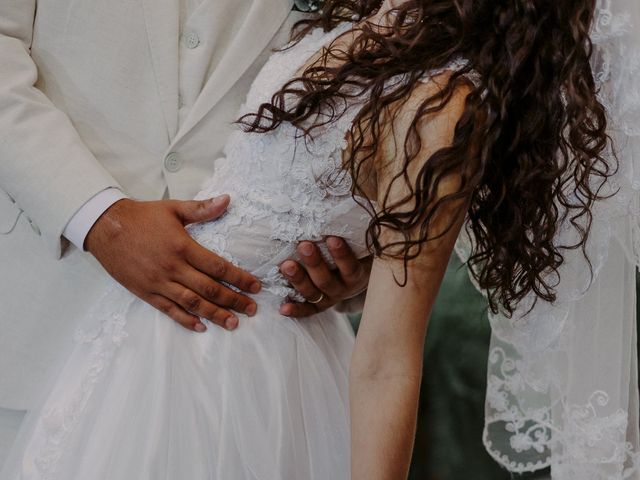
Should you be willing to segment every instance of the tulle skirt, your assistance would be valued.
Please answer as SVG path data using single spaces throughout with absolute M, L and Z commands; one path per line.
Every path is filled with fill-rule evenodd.
M 29 414 L 0 476 L 1 480 L 307 480 L 348 479 L 350 467 L 348 403 L 348 369 L 354 336 L 347 319 L 329 311 L 301 321 L 278 315 L 279 299 L 267 293 L 258 296 L 259 313 L 253 318 L 241 317 L 239 329 L 230 333 L 208 323 L 207 333 L 190 332 L 116 285 L 100 300 L 76 336 L 77 344 L 61 374 L 53 381 L 40 407 Z

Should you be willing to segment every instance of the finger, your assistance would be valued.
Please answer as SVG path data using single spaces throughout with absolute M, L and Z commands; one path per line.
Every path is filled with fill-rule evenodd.
M 228 330 L 234 330 L 237 326 L 239 322 L 237 317 L 230 312 L 209 302 L 193 291 L 175 282 L 171 282 L 167 288 L 166 296 L 181 307 L 187 312 L 207 319 L 213 323 L 222 327 Z
M 347 285 L 353 285 L 360 282 L 364 274 L 364 270 L 360 262 L 353 251 L 345 241 L 341 238 L 332 236 L 327 238 L 326 242 L 329 252 L 333 258 L 342 280 Z
M 213 280 L 208 276 L 193 268 L 188 268 L 186 271 L 178 275 L 175 280 L 179 283 L 192 290 L 206 300 L 218 306 L 228 308 L 240 313 L 244 313 L 250 316 L 254 316 L 257 310 L 257 305 L 253 300 L 246 296 L 236 292 Z
M 286 303 L 281 306 L 279 311 L 281 315 L 294 318 L 303 318 L 311 316 L 320 312 L 319 308 L 316 305 L 308 303 Z
M 189 248 L 186 253 L 186 260 L 196 269 L 214 279 L 225 282 L 238 288 L 243 291 L 253 293 L 258 293 L 262 286 L 256 277 L 241 269 L 199 244 L 194 239 L 193 244 L 193 248 Z
M 206 200 L 174 201 L 174 205 L 176 209 L 176 213 L 184 225 L 212 220 L 221 216 L 226 210 L 231 198 L 227 195 L 222 195 L 217 197 Z
M 319 249 L 311 242 L 306 241 L 299 244 L 297 250 L 302 260 L 310 280 L 317 289 L 329 296 L 338 296 L 345 288 L 341 281 L 331 271 L 325 260 L 322 256 Z
M 326 295 L 317 288 L 312 281 L 303 267 L 293 260 L 288 260 L 283 262 L 280 268 L 281 272 L 289 282 L 293 288 L 297 291 L 308 301 L 313 302 Z
M 201 333 L 207 330 L 206 326 L 201 321 L 197 316 L 190 314 L 174 302 L 163 296 L 155 294 L 152 294 L 147 300 L 148 303 L 169 317 L 188 330 L 194 331 Z

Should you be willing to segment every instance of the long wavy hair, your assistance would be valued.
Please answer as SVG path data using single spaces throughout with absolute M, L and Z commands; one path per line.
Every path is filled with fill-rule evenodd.
M 343 155 L 345 168 L 354 177 L 354 195 L 363 196 L 372 160 L 379 154 L 389 110 L 410 96 L 424 75 L 447 66 L 455 59 L 466 59 L 436 94 L 421 99 L 406 137 L 396 153 L 402 156 L 404 170 L 391 182 L 404 182 L 410 193 L 402 202 L 388 200 L 389 191 L 381 195 L 366 234 L 372 254 L 400 258 L 408 265 L 428 242 L 444 234 L 433 226 L 437 214 L 449 204 L 465 199 L 467 224 L 474 241 L 469 265 L 478 284 L 487 291 L 490 309 L 512 315 L 517 304 L 530 292 L 547 301 L 554 301 L 559 269 L 564 260 L 563 250 L 585 247 L 592 221 L 591 207 L 599 200 L 602 186 L 615 169 L 603 156 L 609 147 L 605 111 L 598 99 L 590 64 L 592 46 L 589 33 L 595 10 L 595 0 L 404 0 L 384 15 L 384 28 L 367 20 L 381 7 L 382 0 L 327 0 L 318 15 L 295 25 L 294 42 L 319 26 L 328 32 L 344 22 L 354 22 L 357 34 L 347 47 L 338 48 L 336 40 L 300 76 L 288 82 L 254 113 L 238 120 L 248 131 L 267 132 L 288 121 L 312 138 L 316 127 L 330 124 L 345 112 L 340 106 L 357 100 L 363 103 L 349 133 L 349 146 Z M 444 108 L 462 83 L 470 87 L 465 75 L 475 72 L 480 80 L 466 97 L 464 112 L 457 123 L 452 144 L 435 152 L 427 159 L 421 158 L 420 121 Z M 572 245 L 556 245 L 556 234 L 562 222 L 571 221 L 578 233 L 578 240 Z M 455 172 L 462 172 L 459 191 L 436 199 L 439 183 Z M 384 228 L 400 233 L 402 241 L 384 242 L 380 237 Z M 412 165 L 421 165 L 416 180 L 406 174 Z

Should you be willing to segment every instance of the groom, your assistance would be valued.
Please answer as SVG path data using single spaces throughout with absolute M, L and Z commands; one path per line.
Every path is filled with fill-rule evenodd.
M 258 280 L 197 245 L 185 232 L 184 224 L 214 219 L 223 213 L 230 199 L 222 195 L 211 201 L 188 201 L 199 189 L 200 183 L 213 173 L 213 162 L 221 153 L 238 109 L 252 81 L 274 46 L 285 43 L 292 24 L 303 16 L 293 9 L 293 0 L 1 0 L 0 5 L 0 293 L 0 464 L 26 411 L 34 406 L 47 380 L 61 367 L 61 352 L 69 351 L 76 320 L 91 307 L 111 276 L 134 293 L 195 333 L 205 330 L 199 316 L 230 330 L 257 308 L 250 295 L 260 289 Z M 313 244 L 304 241 L 299 247 L 303 265 L 287 260 L 280 269 L 309 302 L 282 305 L 281 314 L 300 317 L 329 307 L 361 291 L 366 282 L 366 267 L 358 262 L 343 241 L 332 237 L 327 242 L 339 268 L 331 272 Z M 240 293 L 226 287 L 225 283 L 239 287 Z

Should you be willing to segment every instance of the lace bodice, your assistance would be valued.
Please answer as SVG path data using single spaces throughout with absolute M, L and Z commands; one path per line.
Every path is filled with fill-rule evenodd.
M 263 282 L 263 289 L 279 296 L 294 295 L 278 271 L 278 265 L 287 258 L 295 257 L 295 246 L 299 240 L 322 241 L 327 235 L 338 235 L 346 239 L 360 256 L 366 253 L 364 235 L 370 216 L 351 196 L 351 177 L 341 169 L 342 152 L 346 145 L 345 135 L 358 109 L 353 105 L 337 122 L 315 134 L 313 141 L 305 141 L 294 126 L 286 123 L 270 133 L 248 133 L 239 129 L 231 135 L 224 152 L 227 157 L 216 160 L 215 175 L 207 180 L 196 198 L 202 199 L 228 192 L 232 199 L 227 215 L 217 221 L 190 226 L 189 231 L 197 241 L 259 277 Z M 328 33 L 316 30 L 290 49 L 273 54 L 256 78 L 239 115 L 253 112 L 296 73 L 305 61 L 323 45 L 348 29 L 349 25 L 344 25 Z

